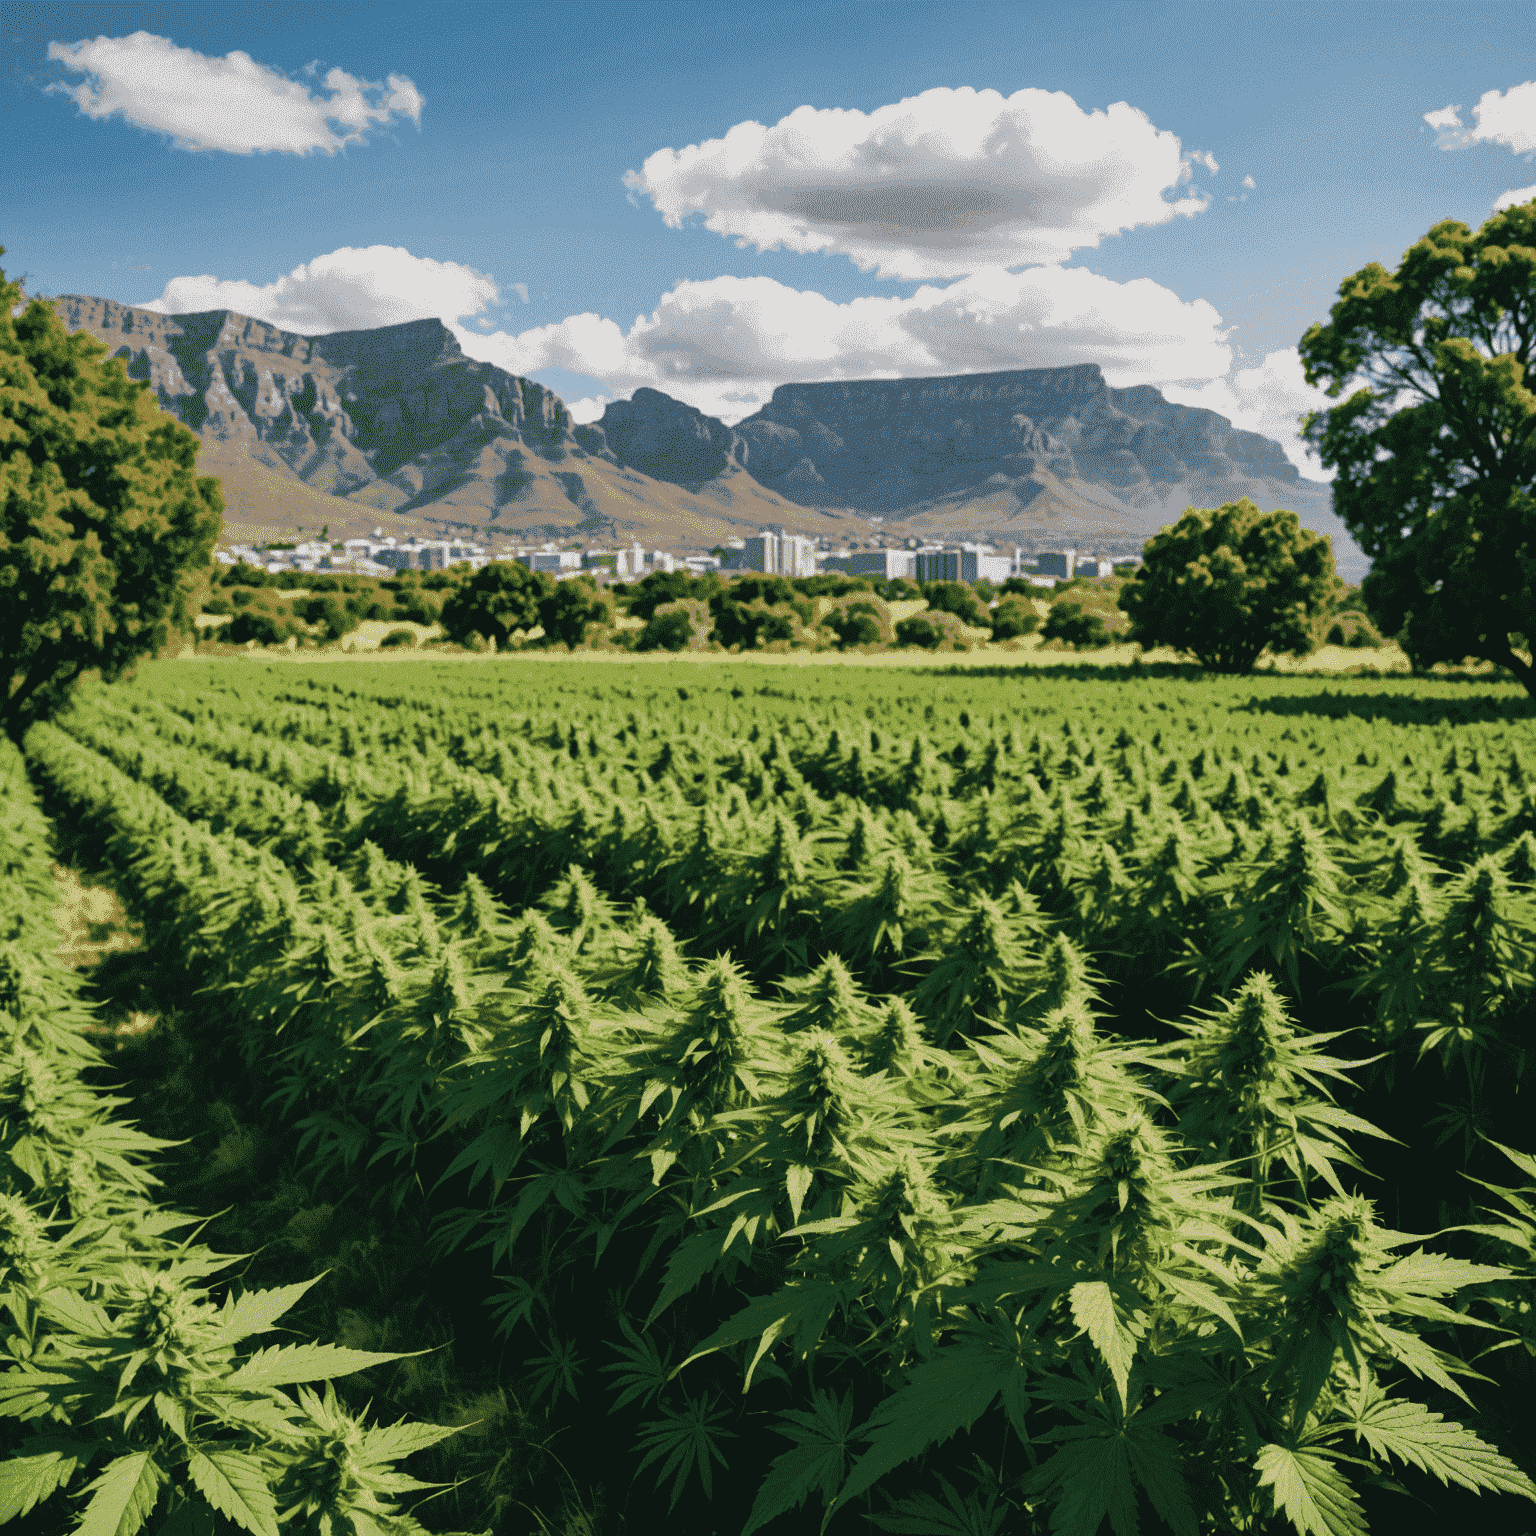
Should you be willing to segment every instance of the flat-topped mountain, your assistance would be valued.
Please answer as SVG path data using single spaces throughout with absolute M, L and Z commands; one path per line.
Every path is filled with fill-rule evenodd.
M 652 389 L 637 390 L 631 400 L 608 406 L 602 421 L 607 441 L 623 462 L 686 485 L 738 464 L 765 487 L 806 508 L 841 507 L 881 518 L 887 532 L 999 539 L 1046 536 L 1064 541 L 1143 540 L 1191 505 L 1212 506 L 1247 495 L 1263 508 L 1288 507 L 1315 531 L 1330 534 L 1343 571 L 1364 563 L 1331 508 L 1329 487 L 1303 479 L 1274 440 L 1239 428 L 1215 412 L 1169 402 L 1155 387 L 1110 388 L 1096 364 L 946 377 L 781 385 L 763 408 L 730 427 Z
M 50 300 L 69 330 L 95 334 L 155 391 L 160 405 L 202 436 L 201 468 L 223 480 L 229 538 L 270 538 L 329 525 L 333 538 L 380 525 L 393 534 L 460 529 L 532 539 L 577 534 L 689 549 L 775 524 L 840 541 L 865 537 L 877 517 L 888 534 L 1134 547 L 1185 509 L 1248 496 L 1264 508 L 1289 507 L 1311 528 L 1331 535 L 1342 573 L 1360 575 L 1365 562 L 1332 512 L 1328 487 L 1301 478 L 1278 444 L 1209 411 L 1171 403 L 1155 388 L 1110 389 L 1096 365 L 946 377 L 780 385 L 764 407 L 732 427 L 652 388 L 608 406 L 599 425 L 575 425 L 562 401 L 542 385 L 465 356 L 452 332 L 437 320 L 303 337 L 226 309 L 173 316 L 88 296 Z
M 329 524 L 333 538 L 379 524 L 393 532 L 451 526 L 524 537 L 552 537 L 574 533 L 699 548 L 772 522 L 842 538 L 868 531 L 862 520 L 805 510 L 765 489 L 736 465 L 724 465 L 694 490 L 651 477 L 619 461 L 599 429 L 574 425 L 562 400 L 539 384 L 465 356 L 452 332 L 437 319 L 317 336 L 298 335 L 228 310 L 172 315 L 71 294 L 50 301 L 68 329 L 96 335 L 156 392 L 160 406 L 201 435 L 200 468 L 224 481 L 228 537 L 261 537 Z

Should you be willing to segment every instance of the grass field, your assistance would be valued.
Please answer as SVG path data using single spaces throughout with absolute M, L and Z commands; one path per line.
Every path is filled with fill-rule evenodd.
M 474 1427 L 409 1459 L 414 1474 L 458 1485 L 416 1512 L 430 1530 L 602 1532 L 836 1528 L 952 1532 L 1243 1531 L 1395 1532 L 1406 1517 L 1520 1533 L 1533 1522 L 1536 1231 L 1491 1185 L 1536 1191 L 1527 1099 L 1536 948 L 1536 703 L 1489 676 L 1348 675 L 1385 653 L 1324 652 L 1297 670 L 1226 679 L 1116 653 L 1028 649 L 940 655 L 436 655 L 183 657 L 81 698 L 25 746 L 78 914 L 68 943 L 105 1019 L 128 1023 L 98 1084 L 123 1083 L 142 1128 L 163 1139 L 164 1202 L 206 1218 L 214 1247 L 250 1255 L 243 1284 L 288 1287 L 327 1271 L 287 1320 L 303 1337 L 392 1354 L 336 1383 L 349 1411 Z

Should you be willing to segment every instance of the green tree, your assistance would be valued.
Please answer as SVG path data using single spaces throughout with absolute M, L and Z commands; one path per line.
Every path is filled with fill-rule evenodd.
M 538 612 L 547 643 L 562 643 L 574 647 L 589 642 L 597 631 L 615 626 L 616 607 L 612 594 L 588 577 L 580 576 L 554 584 L 554 589 L 539 601 Z
M 556 584 L 549 576 L 512 562 L 489 562 L 460 586 L 442 608 L 441 621 L 448 637 L 463 644 L 473 633 L 496 641 L 499 647 L 506 644 L 517 630 L 530 630 L 540 623 L 540 603 L 553 592 Z
M 1249 671 L 1263 650 L 1304 655 L 1316 648 L 1319 618 L 1332 613 L 1343 588 L 1336 575 L 1329 540 L 1303 529 L 1294 513 L 1282 510 L 1264 513 L 1246 498 L 1215 509 L 1189 508 L 1176 524 L 1165 528 L 1146 545 L 1142 567 L 1120 592 L 1120 605 L 1131 619 L 1130 638 L 1148 646 L 1164 645 L 1192 653 L 1212 670 L 1236 673 Z
M 1442 221 L 1406 252 L 1394 274 L 1374 262 L 1344 280 L 1329 323 L 1310 326 L 1299 348 L 1308 380 L 1341 403 L 1309 415 L 1305 430 L 1326 465 L 1339 471 L 1333 488 L 1334 508 L 1374 563 L 1364 589 L 1372 613 L 1420 665 L 1472 655 L 1505 666 L 1535 695 L 1536 673 L 1529 658 L 1536 622 L 1536 397 L 1527 378 L 1536 337 L 1536 200 L 1495 215 L 1475 233 L 1460 221 Z
M 964 624 L 975 627 L 985 627 L 988 622 L 987 613 L 971 586 L 962 582 L 935 581 L 923 585 L 922 594 L 927 600 L 931 611 L 952 613 Z
M 87 334 L 69 334 L 50 305 L 36 300 L 12 318 L 25 294 L 0 271 L 0 684 L 0 725 L 13 737 L 58 705 L 81 675 L 95 670 L 110 682 L 191 629 L 221 526 L 223 505 L 216 479 L 195 475 L 197 436 L 158 408 L 146 385 L 129 379 L 123 363 Z
M 991 612 L 991 627 L 994 640 L 1004 640 L 1019 637 L 1033 632 L 1040 627 L 1041 620 L 1032 603 L 1026 598 L 1009 594 L 1003 598 Z

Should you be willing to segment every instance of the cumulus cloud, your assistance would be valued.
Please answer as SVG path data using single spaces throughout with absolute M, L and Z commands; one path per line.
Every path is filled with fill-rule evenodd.
M 265 286 L 207 275 L 173 277 L 159 298 L 143 307 L 170 314 L 228 308 L 287 330 L 308 335 L 381 326 L 434 316 L 450 323 L 466 315 L 475 315 L 500 298 L 494 278 L 458 263 L 415 256 L 403 248 L 378 245 L 359 249 L 345 247 L 315 258 Z
M 1236 426 L 1268 436 L 1282 445 L 1290 462 L 1306 477 L 1313 480 L 1333 480 L 1333 471 L 1325 471 L 1300 435 L 1299 420 L 1306 412 L 1335 404 L 1322 390 L 1307 386 L 1296 347 L 1271 352 L 1255 367 L 1235 370 L 1198 387 L 1174 384 L 1163 387 L 1166 397 L 1177 402 L 1212 410 L 1230 419 Z
M 1536 80 L 1511 87 L 1507 92 L 1487 91 L 1473 109 L 1474 127 L 1465 127 L 1460 116 L 1461 107 L 1453 105 L 1424 114 L 1424 121 L 1437 131 L 1437 147 L 1447 150 L 1459 150 L 1481 143 L 1500 143 L 1517 154 L 1536 153 Z
M 1256 188 L 1256 183 L 1254 179 L 1251 175 L 1245 175 L 1241 183 L 1243 187 L 1251 190 Z
M 1080 269 L 1045 267 L 1018 273 L 993 268 L 943 287 L 926 284 L 910 297 L 863 297 L 842 303 L 759 276 L 681 282 L 628 328 L 591 312 L 515 334 L 457 332 L 466 353 L 522 375 L 557 368 L 594 378 L 614 397 L 648 384 L 729 421 L 741 418 L 766 401 L 776 385 L 789 381 L 939 375 L 1097 362 L 1113 385 L 1209 380 L 1226 374 L 1232 359 L 1219 313 L 1204 300 L 1186 301 L 1147 278 L 1121 284 Z
M 1494 202 L 1491 211 L 1496 214 L 1508 208 L 1517 206 L 1536 199 L 1536 184 L 1502 193 Z
M 169 135 L 178 148 L 246 154 L 273 151 L 305 155 L 317 150 L 331 154 L 349 144 L 365 143 L 367 133 L 399 116 L 418 122 L 425 100 L 410 78 L 391 73 L 384 85 L 361 80 L 335 67 L 324 76 L 325 95 L 256 62 L 247 54 L 236 50 L 221 58 L 206 56 L 143 30 L 124 37 L 49 43 L 48 58 L 85 77 L 79 84 L 54 83 L 48 90 L 71 97 L 84 115 L 98 120 L 116 116 L 145 129 Z
M 1170 200 L 1164 194 L 1190 181 L 1192 157 L 1213 173 L 1217 163 L 1208 153 L 1185 157 L 1179 139 L 1124 102 L 1087 113 L 1067 94 L 1026 88 L 1006 97 L 993 90 L 936 88 L 870 112 L 802 106 L 772 126 L 740 122 L 719 139 L 655 153 L 625 179 L 632 193 L 648 196 L 669 226 L 678 227 L 697 214 L 706 228 L 760 250 L 839 253 L 883 277 L 915 280 L 966 276 L 987 268 L 1058 262 L 1114 233 L 1204 211 L 1210 199 L 1191 188 Z

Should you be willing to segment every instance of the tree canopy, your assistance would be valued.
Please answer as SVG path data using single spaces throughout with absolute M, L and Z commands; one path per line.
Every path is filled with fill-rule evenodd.
M 531 630 L 540 624 L 540 603 L 554 592 L 557 584 L 548 575 L 511 562 L 495 561 L 484 565 L 454 591 L 442 608 L 441 621 L 449 638 L 462 642 L 475 633 L 504 647 L 517 630 Z
M 1343 281 L 1328 324 L 1313 324 L 1299 345 L 1307 379 L 1341 403 L 1310 415 L 1305 430 L 1326 465 L 1339 471 L 1333 487 L 1334 508 L 1374 563 L 1363 589 L 1372 613 L 1419 664 L 1474 656 L 1506 666 L 1536 695 L 1536 675 L 1528 654 L 1536 640 L 1536 404 L 1527 376 L 1536 339 L 1536 205 L 1535 201 L 1498 213 L 1475 232 L 1457 220 L 1438 223 L 1406 253 L 1394 273 L 1373 262 Z
M 88 334 L 69 334 L 51 306 L 35 299 L 14 317 L 26 295 L 0 271 L 0 682 L 0 725 L 13 737 L 56 706 L 82 674 L 95 670 L 110 682 L 191 628 L 221 526 L 223 506 L 217 479 L 195 475 L 198 437 L 158 408 L 146 384 L 129 379 L 124 363 Z
M 1142 566 L 1120 592 L 1120 605 L 1132 620 L 1130 638 L 1148 646 L 1164 645 L 1192 653 L 1209 669 L 1234 673 L 1249 671 L 1264 650 L 1306 655 L 1316 648 L 1319 619 L 1332 612 L 1345 588 L 1335 574 L 1331 547 L 1327 539 L 1303 528 L 1294 512 L 1281 510 L 1265 513 L 1247 498 L 1212 509 L 1189 508 L 1177 523 L 1160 531 L 1145 547 Z

